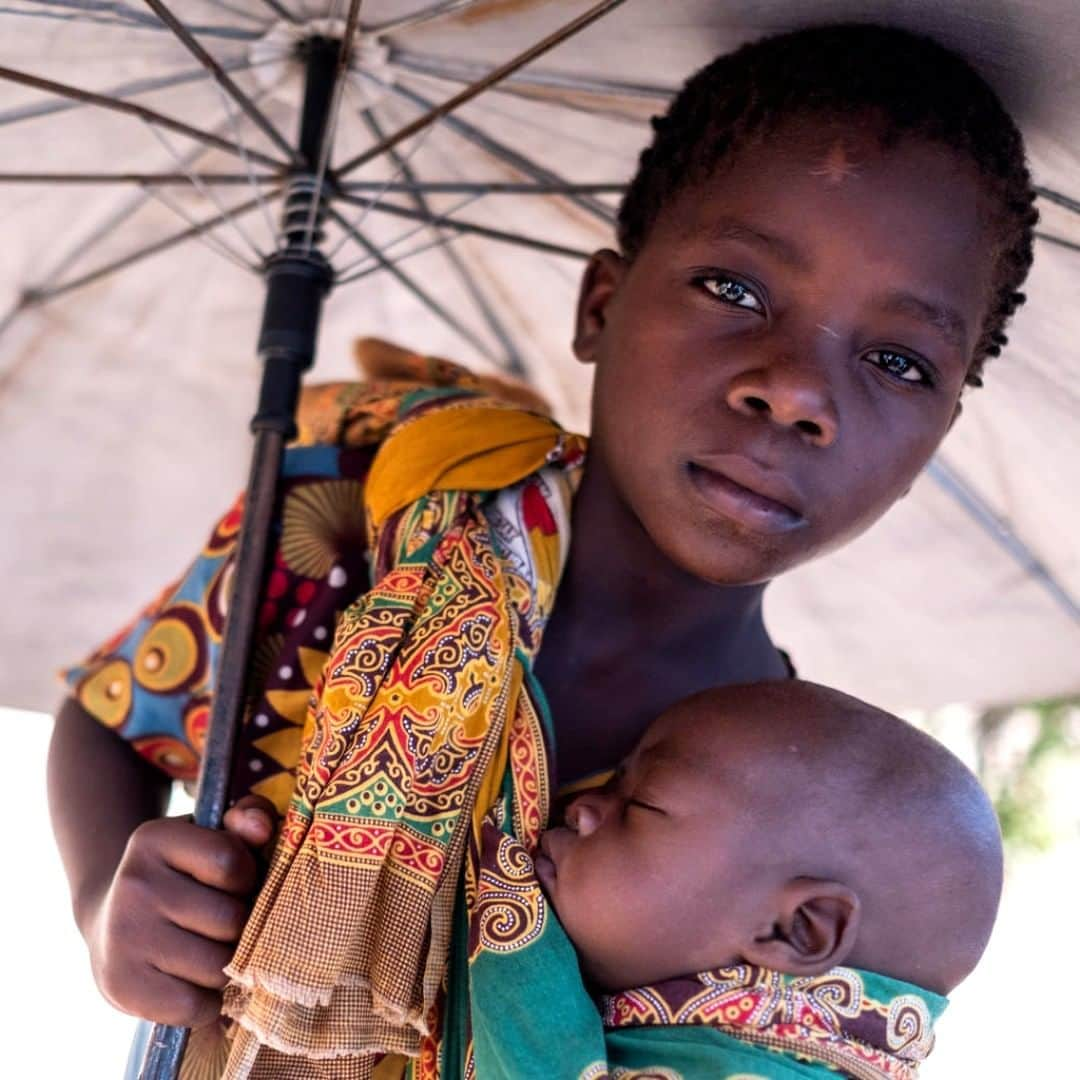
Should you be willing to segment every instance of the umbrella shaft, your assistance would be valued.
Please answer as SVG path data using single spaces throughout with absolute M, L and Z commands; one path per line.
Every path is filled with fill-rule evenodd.
M 272 257 L 267 266 L 267 290 L 258 347 L 264 366 L 258 409 L 251 425 L 253 432 L 278 431 L 286 440 L 295 436 L 294 413 L 302 375 L 313 363 L 322 303 L 332 281 L 332 270 L 318 251 L 314 250 L 308 255 L 288 252 Z
M 295 436 L 295 410 L 302 375 L 313 363 L 322 302 L 332 283 L 333 270 L 318 248 L 321 193 L 319 180 L 306 174 L 293 176 L 291 197 L 286 200 L 286 248 L 266 261 L 267 292 L 257 350 L 264 365 L 257 412 L 251 423 L 255 442 L 237 554 L 236 567 L 194 817 L 196 825 L 219 829 L 228 799 L 235 738 L 243 719 L 249 659 L 264 581 L 281 459 L 285 442 Z M 308 40 L 308 70 L 299 148 L 310 170 L 316 169 L 326 139 L 340 44 L 317 38 Z M 184 1028 L 156 1024 L 153 1029 L 140 1072 L 140 1080 L 176 1080 L 190 1033 Z
M 299 150 L 309 169 L 313 171 L 317 168 L 322 154 L 324 141 L 327 136 L 340 55 L 343 44 L 340 40 L 313 36 L 303 42 L 302 47 L 305 53 L 306 65 L 304 98 L 299 135 Z

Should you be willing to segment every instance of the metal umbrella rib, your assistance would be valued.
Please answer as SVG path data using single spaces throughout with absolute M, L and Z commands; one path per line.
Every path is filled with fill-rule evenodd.
M 0 172 L 0 183 L 63 185 L 84 184 L 129 184 L 148 186 L 190 185 L 194 179 L 207 186 L 228 186 L 258 184 L 267 186 L 282 183 L 282 176 L 273 174 L 257 174 L 252 177 L 243 174 L 196 172 L 191 173 L 173 172 L 138 172 L 26 173 Z
M 446 216 L 432 217 L 422 210 L 384 202 L 378 199 L 366 199 L 362 197 L 351 196 L 342 200 L 365 206 L 378 213 L 414 220 L 423 221 L 438 227 L 502 242 L 546 254 L 580 260 L 587 260 L 592 252 L 582 248 L 574 248 L 521 234 L 513 233 L 469 221 L 463 221 Z
M 505 353 L 505 366 L 514 374 L 522 375 L 526 373 L 521 354 L 504 324 L 463 261 L 453 247 L 445 245 L 445 256 Z M 408 163 L 398 153 L 395 148 L 389 152 L 391 160 L 404 179 L 415 208 L 428 219 L 428 224 L 437 241 L 446 242 L 446 234 L 434 220 L 434 215 L 425 196 L 418 187 L 417 178 Z M 363 117 L 374 138 L 379 141 L 386 136 L 371 110 L 363 110 Z
M 927 467 L 927 474 L 965 510 L 985 534 L 996 544 L 1027 574 L 1032 575 L 1074 623 L 1080 624 L 1080 603 L 1053 573 L 1046 564 L 1017 533 L 1013 526 L 1000 515 L 994 512 L 982 497 L 945 459 L 943 455 L 937 454 Z
M 540 165 L 521 152 L 514 150 L 459 116 L 451 114 L 443 117 L 447 126 L 469 142 L 485 151 L 497 160 L 508 165 L 516 171 L 540 184 L 570 188 L 568 182 L 553 171 Z M 568 200 L 606 225 L 611 225 L 616 217 L 613 210 L 589 194 L 566 191 Z M 417 92 L 399 83 L 395 83 L 390 88 L 394 94 L 428 111 L 425 115 L 430 115 L 437 108 L 432 102 Z
M 1039 231 L 1035 233 L 1037 238 L 1046 242 L 1074 252 L 1080 252 L 1080 243 Z
M 58 11 L 17 9 L 11 13 L 22 17 L 121 26 L 143 30 L 164 31 L 165 27 L 151 16 L 111 0 L 35 0 L 43 8 L 58 8 Z M 260 31 L 214 25 L 193 25 L 188 28 L 202 35 L 227 39 L 251 40 L 260 36 Z
M 131 102 L 110 97 L 6 67 L 0 65 L 0 79 L 5 79 L 87 104 L 95 105 L 118 112 L 127 114 L 242 157 L 245 151 L 232 141 L 166 116 L 156 111 Z M 286 164 L 254 150 L 247 150 L 248 156 L 264 165 L 278 169 L 287 168 Z
M 567 23 L 535 45 L 524 51 L 415 120 L 407 124 L 369 149 L 342 164 L 336 171 L 341 177 L 367 163 L 478 95 L 507 77 L 519 68 L 537 58 L 621 5 L 626 0 L 602 0 L 581 15 Z
M 524 72 L 519 71 L 511 74 L 502 81 L 500 88 L 516 87 L 545 90 L 565 90 L 599 96 L 637 98 L 656 102 L 659 107 L 669 100 L 674 91 L 666 87 L 546 71 Z M 432 56 L 391 44 L 388 60 L 394 65 L 412 73 L 462 83 L 471 83 L 483 78 L 486 73 L 480 65 L 460 58 Z
M 29 289 L 23 294 L 27 303 L 35 304 L 44 302 L 100 280 L 118 271 L 136 264 L 151 256 L 176 246 L 189 239 L 197 237 L 227 222 L 230 217 L 239 217 L 257 208 L 259 204 L 258 198 L 252 198 L 212 217 L 191 223 L 188 227 L 109 262 L 75 278 L 50 287 Z
M 261 131 L 295 164 L 299 163 L 299 155 L 256 105 L 229 76 L 222 66 L 200 45 L 194 36 L 173 14 L 162 0 L 143 0 L 211 75 Z
M 431 7 L 403 16 L 393 18 L 380 23 L 373 24 L 364 28 L 366 32 L 374 34 L 385 34 L 410 28 L 451 14 L 476 4 L 479 0 L 443 0 Z
M 191 223 L 192 227 L 144 246 L 75 278 L 55 284 L 56 280 L 75 264 L 87 256 L 95 247 L 113 234 L 153 196 L 145 188 L 112 213 L 88 236 L 78 243 L 35 285 L 24 289 L 12 309 L 0 324 L 0 333 L 9 325 L 13 316 L 27 307 L 38 305 L 109 276 L 113 273 L 138 263 L 149 256 L 168 249 L 224 223 L 230 214 L 243 215 L 259 203 L 259 198 L 226 211 L 217 217 L 198 223 Z M 177 163 L 189 171 L 211 148 L 200 143 Z M 168 174 L 169 182 L 190 186 L 191 171 Z M 142 185 L 142 178 L 135 173 L 131 182 Z
M 1080 200 L 1077 200 L 1057 191 L 1041 186 L 1036 186 L 1035 190 L 1040 197 L 1050 202 L 1060 206 L 1074 213 L 1080 214 Z
M 331 207 L 328 213 L 374 260 L 380 268 L 388 272 L 429 310 L 483 355 L 492 360 L 498 360 L 488 345 L 411 277 L 383 255 L 382 251 L 364 235 L 355 225 Z
M 534 196 L 589 194 L 602 194 L 621 195 L 627 186 L 622 182 L 578 183 L 560 180 L 545 182 L 522 183 L 498 181 L 436 181 L 419 179 L 412 183 L 404 184 L 392 182 L 387 185 L 372 181 L 347 181 L 337 185 L 339 191 L 348 194 L 379 189 L 391 193 L 416 191 L 428 194 L 455 194 L 474 193 Z
M 257 24 L 265 29 L 269 21 L 264 17 L 259 17 L 252 12 L 236 4 L 230 3 L 229 0 L 209 0 L 212 6 L 220 10 Z
M 302 20 L 299 15 L 288 8 L 278 0 L 260 0 L 268 9 L 281 18 L 293 24 L 300 24 Z
M 205 78 L 205 69 L 199 68 L 150 79 L 143 79 L 122 84 L 104 91 L 102 96 L 119 100 L 195 82 Z M 61 99 L 57 101 L 16 108 L 0 114 L 0 126 L 21 121 L 64 112 L 89 103 L 83 100 Z M 219 60 L 221 67 L 227 71 L 239 71 L 249 69 L 255 65 L 248 57 Z

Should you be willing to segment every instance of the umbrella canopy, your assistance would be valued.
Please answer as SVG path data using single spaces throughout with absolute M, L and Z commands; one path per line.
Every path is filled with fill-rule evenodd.
M 1007 347 L 914 491 L 862 540 L 777 582 L 766 599 L 769 627 L 807 676 L 893 707 L 1018 700 L 1080 690 L 1080 490 L 1074 471 L 1080 442 L 1080 9 L 1070 0 L 1016 2 L 693 0 L 665 4 L 626 0 L 582 28 L 566 25 L 598 5 L 574 0 L 209 0 L 10 0 L 0 15 L 0 212 L 5 253 L 0 263 L 0 450 L 9 462 L 1 550 L 8 580 L 0 702 L 49 709 L 58 695 L 53 671 L 107 635 L 197 551 L 210 522 L 243 483 L 258 366 L 254 348 L 263 296 L 258 267 L 276 245 L 303 88 L 303 42 L 356 30 L 338 100 L 331 170 L 341 190 L 325 222 L 301 221 L 331 255 L 339 283 L 326 303 L 314 380 L 351 377 L 351 338 L 374 334 L 484 370 L 510 370 L 539 388 L 568 427 L 585 427 L 590 375 L 569 352 L 575 289 L 586 251 L 613 243 L 614 206 L 648 136 L 647 122 L 688 74 L 718 53 L 765 33 L 838 19 L 881 21 L 928 32 L 966 55 L 992 82 L 1025 130 L 1042 212 L 1036 262 Z M 501 78 L 429 125 L 417 120 L 494 71 Z M 498 70 L 542 41 L 546 47 L 510 73 Z M 372 149 L 403 128 L 407 135 L 376 156 Z

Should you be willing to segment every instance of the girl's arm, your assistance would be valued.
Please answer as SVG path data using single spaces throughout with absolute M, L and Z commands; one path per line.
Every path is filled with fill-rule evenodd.
M 140 758 L 129 745 L 94 719 L 73 699 L 66 700 L 58 715 L 49 753 L 48 784 L 52 824 L 69 883 L 76 922 L 88 946 L 93 974 L 103 995 L 118 1009 L 158 1022 L 193 1027 L 210 1022 L 220 1013 L 220 992 L 226 982 L 222 969 L 231 957 L 259 883 L 256 852 L 271 838 L 275 812 L 269 801 L 249 794 L 226 813 L 224 832 L 201 828 L 182 818 L 163 818 L 170 782 Z
M 164 813 L 172 781 L 139 756 L 129 744 L 109 731 L 73 698 L 67 698 L 57 714 L 48 757 L 48 796 L 52 826 L 69 883 L 76 922 L 85 938 L 88 918 L 92 917 L 124 853 L 129 838 L 139 825 Z

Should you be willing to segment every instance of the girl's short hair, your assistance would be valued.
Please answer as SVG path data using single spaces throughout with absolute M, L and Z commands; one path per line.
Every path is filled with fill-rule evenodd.
M 993 298 L 974 352 L 966 382 L 979 386 L 985 357 L 998 355 L 1007 339 L 1003 328 L 1025 298 L 1019 291 L 1033 260 L 1034 227 L 1039 216 L 1020 132 L 995 93 L 963 58 L 927 37 L 896 28 L 864 24 L 842 24 L 805 29 L 757 40 L 713 61 L 690 78 L 671 103 L 666 115 L 653 118 L 654 139 L 641 155 L 638 169 L 625 195 L 618 214 L 618 241 L 630 259 L 640 251 L 659 212 L 686 186 L 704 179 L 751 136 L 767 132 L 793 116 L 870 114 L 879 124 L 883 146 L 892 145 L 907 135 L 943 144 L 975 162 L 997 207 Z

